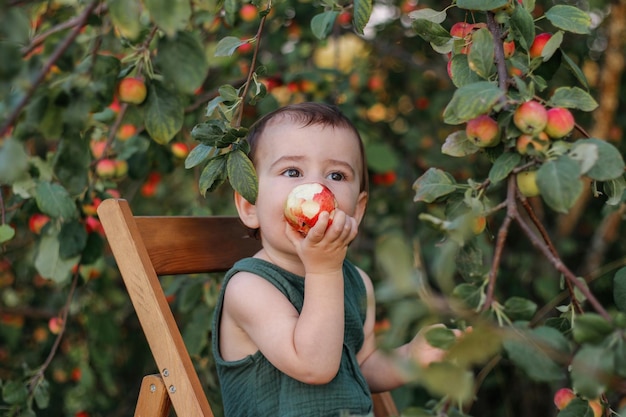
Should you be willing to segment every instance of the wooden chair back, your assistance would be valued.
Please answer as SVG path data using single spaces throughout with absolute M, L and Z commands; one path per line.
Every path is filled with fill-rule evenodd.
M 185 417 L 213 417 L 213 413 L 200 382 L 160 283 L 158 276 L 227 271 L 238 259 L 253 255 L 260 247 L 260 242 L 248 236 L 248 232 L 238 218 L 233 216 L 134 216 L 127 201 L 122 199 L 108 199 L 99 204 L 98 213 L 111 249 L 157 366 L 160 374 L 145 376 L 142 382 L 134 417 L 167 417 L 172 406 L 177 416 Z M 399 415 L 390 394 L 382 393 L 373 395 L 375 417 L 387 417 Z

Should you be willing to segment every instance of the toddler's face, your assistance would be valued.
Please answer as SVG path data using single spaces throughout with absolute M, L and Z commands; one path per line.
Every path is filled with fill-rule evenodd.
M 298 184 L 316 182 L 324 184 L 334 193 L 338 203 L 338 208 L 360 220 L 365 204 L 359 205 L 359 201 L 365 197 L 365 193 L 360 193 L 360 181 L 364 167 L 361 162 L 358 139 L 350 129 L 315 125 L 303 127 L 299 124 L 283 120 L 267 125 L 258 144 L 255 156 L 255 166 L 259 181 L 259 191 L 256 203 L 256 210 L 262 235 L 266 235 L 270 229 L 284 231 L 283 207 L 288 194 Z

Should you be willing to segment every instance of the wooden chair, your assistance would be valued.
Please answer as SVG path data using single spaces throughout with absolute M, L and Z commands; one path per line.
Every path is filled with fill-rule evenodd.
M 143 216 L 134 216 L 126 200 L 120 199 L 109 199 L 102 202 L 98 209 L 98 214 L 122 277 L 158 368 L 159 374 L 145 376 L 142 382 L 134 417 L 168 417 L 172 405 L 176 414 L 181 417 L 213 417 L 213 413 L 195 370 L 159 281 L 159 275 L 170 275 L 227 271 L 238 259 L 254 254 L 260 248 L 260 242 L 247 236 L 247 232 L 237 217 Z M 399 415 L 390 393 L 374 394 L 375 417 L 387 417 Z

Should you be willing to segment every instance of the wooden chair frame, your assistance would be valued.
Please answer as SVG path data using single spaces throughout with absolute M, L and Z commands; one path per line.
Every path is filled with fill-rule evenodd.
M 248 237 L 247 231 L 236 216 L 134 216 L 127 201 L 122 199 L 109 199 L 102 202 L 98 209 L 98 214 L 118 267 L 158 368 L 159 374 L 145 376 L 142 382 L 134 417 L 168 417 L 172 405 L 176 415 L 183 417 L 210 417 L 214 416 L 184 343 L 160 283 L 158 276 L 226 271 L 239 259 L 254 254 L 260 247 L 260 241 Z M 387 417 L 399 415 L 390 393 L 382 393 L 373 395 L 375 417 Z

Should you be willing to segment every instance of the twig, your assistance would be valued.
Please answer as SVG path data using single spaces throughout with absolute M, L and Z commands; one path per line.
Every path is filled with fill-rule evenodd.
M 515 214 L 515 176 L 510 175 L 508 183 L 506 203 L 507 211 L 506 216 L 501 225 L 498 232 L 496 246 L 494 255 L 489 273 L 489 281 L 487 287 L 485 302 L 482 307 L 483 312 L 490 309 L 493 301 L 497 278 L 502 254 L 508 234 L 510 224 Z
M 55 50 L 46 64 L 35 78 L 31 86 L 26 92 L 20 101 L 10 114 L 0 129 L 0 137 L 4 136 L 10 129 L 17 119 L 23 109 L 32 97 L 39 86 L 42 83 L 54 64 L 58 61 L 64 52 L 70 47 L 72 43 L 79 34 L 81 29 L 86 23 L 89 16 L 100 2 L 94 1 L 88 5 L 78 18 L 75 27 L 59 46 Z

